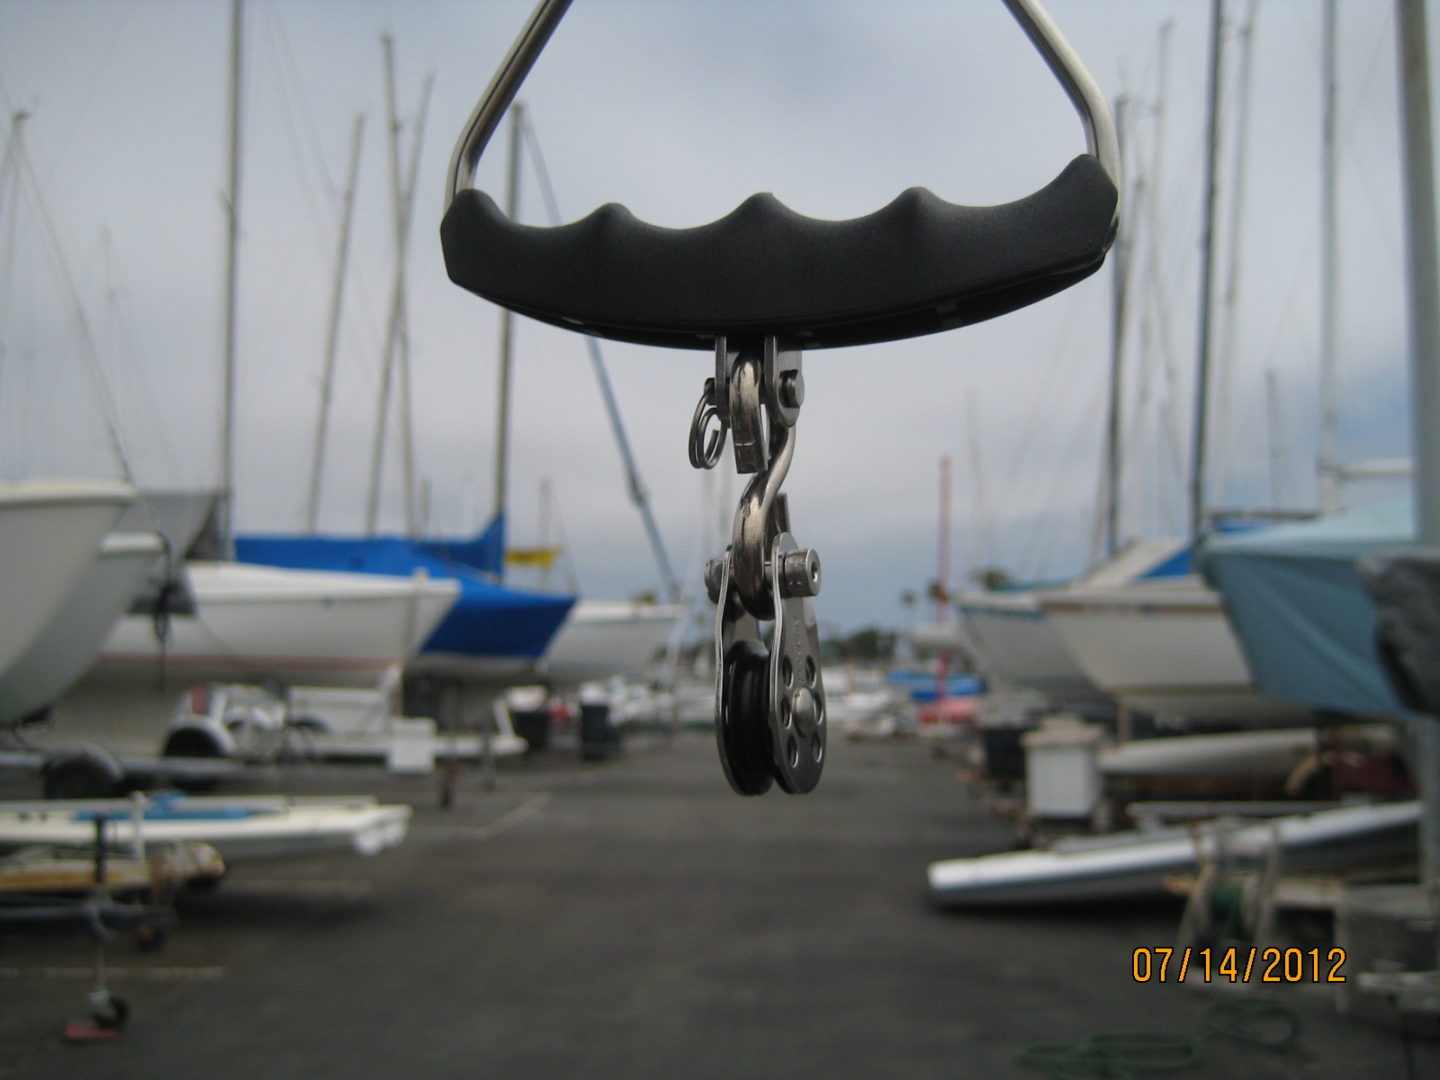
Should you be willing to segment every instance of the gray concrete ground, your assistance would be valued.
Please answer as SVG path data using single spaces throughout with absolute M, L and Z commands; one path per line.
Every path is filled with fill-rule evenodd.
M 134 1016 L 120 1041 L 108 1045 L 68 1046 L 59 1037 L 65 1019 L 83 1016 L 90 946 L 78 937 L 10 933 L 0 938 L 0 1077 L 19 1078 L 448 1078 L 1012 1077 L 1042 1075 L 1017 1061 L 1033 1043 L 1076 1043 L 1107 1032 L 1174 1032 L 1194 1037 L 1204 1057 L 1179 1076 L 1352 1079 L 1440 1075 L 1440 1046 L 1405 1041 L 1384 1025 L 1337 1015 L 1327 994 L 1293 988 L 1281 999 L 1302 1022 L 1298 1044 L 1279 1054 L 1219 1039 L 1199 1042 L 1212 999 L 1193 987 L 1134 982 L 1131 950 L 1171 942 L 1179 915 L 1177 906 L 973 914 L 942 913 L 927 902 L 924 873 L 930 860 L 1002 849 L 1012 836 L 960 783 L 956 766 L 920 742 L 835 743 L 822 785 L 812 796 L 742 799 L 729 793 L 708 736 L 630 743 L 623 758 L 586 763 L 567 745 L 502 767 L 494 791 L 466 772 L 451 810 L 439 808 L 434 778 L 391 778 L 377 772 L 287 776 L 269 786 L 309 792 L 370 790 L 417 806 L 412 834 L 401 848 L 374 858 L 340 857 L 238 868 L 217 892 L 182 897 L 179 924 L 162 952 L 141 954 L 126 940 L 109 949 L 113 988 L 130 1000 Z

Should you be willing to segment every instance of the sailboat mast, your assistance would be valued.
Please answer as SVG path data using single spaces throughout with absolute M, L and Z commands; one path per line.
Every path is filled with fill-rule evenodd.
M 1194 422 L 1191 462 L 1190 497 L 1190 535 L 1198 538 L 1203 531 L 1206 499 L 1206 467 L 1211 357 L 1212 304 L 1214 269 L 1214 228 L 1217 204 L 1218 130 L 1220 106 L 1220 75 L 1223 62 L 1223 0 L 1212 0 L 1207 128 L 1204 221 L 1202 231 L 1202 258 Z
M 1238 312 L 1243 263 L 1244 213 L 1246 206 L 1246 173 L 1250 124 L 1254 26 L 1259 0 L 1251 0 L 1248 12 L 1236 36 L 1239 49 L 1234 138 L 1235 145 L 1229 183 L 1229 219 L 1226 226 L 1228 253 L 1224 288 L 1220 306 L 1223 312 L 1216 395 L 1222 409 L 1216 459 L 1212 464 L 1214 486 L 1222 492 L 1229 472 L 1234 445 L 1232 411 L 1230 407 L 1236 364 L 1235 340 L 1239 321 Z
M 1434 300 L 1440 292 L 1440 257 L 1437 224 L 1426 16 L 1424 0 L 1396 0 L 1401 87 L 1402 141 L 1412 414 L 1413 478 L 1418 543 L 1429 546 L 1440 545 L 1440 429 L 1433 421 L 1440 408 L 1440 316 Z M 1421 879 L 1431 899 L 1440 898 L 1440 724 L 1424 719 L 1413 727 L 1418 743 L 1415 767 L 1423 803 L 1420 827 Z
M 943 454 L 940 460 L 939 515 L 939 534 L 937 548 L 937 575 L 935 592 L 936 622 L 939 627 L 948 627 L 950 595 L 949 585 L 950 567 L 951 501 L 951 457 Z M 943 702 L 947 696 L 950 653 L 942 648 L 937 657 L 935 673 L 936 677 L 936 702 Z
M 366 515 L 366 533 L 373 536 L 378 526 L 379 504 L 385 442 L 389 413 L 390 387 L 395 361 L 395 336 L 397 332 L 399 303 L 399 269 L 392 290 L 392 301 L 389 315 L 387 337 L 381 368 L 381 383 L 378 396 L 376 427 L 372 452 L 370 481 Z M 385 64 L 386 84 L 388 156 L 392 196 L 399 214 L 400 186 L 397 142 L 399 125 L 395 87 L 392 43 L 388 35 L 382 38 L 382 47 Z M 401 260 L 397 251 L 397 266 Z
M 1126 225 L 1122 220 L 1113 248 L 1111 334 L 1108 407 L 1105 440 L 1104 511 L 1101 552 L 1104 559 L 1114 557 L 1119 545 L 1120 488 L 1122 469 L 1121 433 L 1123 398 L 1122 386 L 1125 325 L 1127 310 L 1130 239 Z M 1117 138 L 1123 156 L 1125 141 L 1125 121 L 1128 113 L 1129 99 L 1121 95 L 1115 101 L 1115 115 Z
M 409 370 L 408 335 L 404 267 L 414 203 L 415 180 L 434 75 L 428 76 L 422 90 L 418 124 L 406 177 L 402 181 L 399 159 L 399 123 L 394 84 L 393 42 L 387 35 L 382 39 L 386 70 L 391 180 L 396 244 L 396 263 L 382 369 L 366 516 L 366 532 L 372 536 L 378 528 L 379 505 L 392 373 L 398 365 L 400 386 L 400 420 L 406 532 L 413 537 L 417 530 L 413 480 L 414 472 Z
M 500 342 L 498 408 L 494 484 L 494 518 L 500 523 L 502 548 L 504 541 L 504 520 L 508 499 L 509 404 L 513 347 L 513 313 L 503 306 L 500 313 Z M 511 104 L 511 123 L 505 212 L 510 221 L 518 220 L 519 173 L 524 107 L 519 101 Z M 500 566 L 503 574 L 504 561 L 502 556 Z
M 307 510 L 307 530 L 311 535 L 317 531 L 320 490 L 331 400 L 334 370 L 338 345 L 338 332 L 349 249 L 364 123 L 364 115 L 357 115 L 354 121 L 347 181 L 343 196 L 342 217 L 335 278 L 328 326 L 325 357 L 321 383 L 320 405 L 317 423 Z
M 395 292 L 396 300 L 394 329 L 400 380 L 400 424 L 403 490 L 407 533 L 413 538 L 419 534 L 415 493 L 414 429 L 411 387 L 411 369 L 405 265 L 413 213 L 415 187 L 434 75 L 428 74 L 422 89 L 415 134 L 403 187 L 396 187 L 396 242 L 397 256 Z M 393 43 L 386 37 L 387 67 L 391 71 L 390 82 L 393 88 Z M 395 146 L 395 168 L 398 169 L 398 146 Z
M 1174 351 L 1171 340 L 1171 320 L 1159 255 L 1163 224 L 1159 211 L 1164 184 L 1170 38 L 1175 23 L 1168 20 L 1160 26 L 1157 43 L 1156 94 L 1153 109 L 1153 130 L 1149 164 L 1132 201 L 1132 221 L 1139 221 L 1144 243 L 1138 256 L 1143 263 L 1138 280 L 1143 290 L 1139 296 L 1139 341 L 1136 391 L 1137 411 L 1144 420 L 1147 406 L 1158 397 L 1162 374 L 1168 378 L 1173 368 Z M 1177 438 L 1178 424 L 1168 423 L 1171 410 L 1168 401 L 1159 402 L 1145 429 L 1153 434 L 1153 451 L 1148 457 L 1149 469 L 1138 477 L 1139 498 L 1135 502 L 1146 506 L 1146 482 L 1149 486 L 1149 504 L 1154 506 L 1161 529 L 1171 531 L 1164 523 L 1172 519 L 1169 495 L 1162 500 L 1160 492 L 1170 487 L 1163 480 L 1163 464 L 1168 453 L 1171 461 L 1179 461 L 1179 450 L 1172 442 Z
M 242 59 L 243 0 L 231 0 L 228 171 L 226 208 L 227 214 L 227 232 L 224 292 L 224 326 L 221 403 L 220 474 L 221 496 L 218 522 L 222 555 L 233 555 L 232 505 L 234 488 L 234 411 L 237 326 L 238 254 L 241 165 L 241 119 L 243 82 Z
M 949 455 L 941 455 L 939 470 L 939 532 L 937 548 L 936 611 L 936 623 L 945 625 L 949 620 L 949 596 L 951 514 L 951 482 L 952 462 Z
M 1338 272 L 1339 260 L 1337 220 L 1337 174 L 1338 166 L 1336 105 L 1337 13 L 1335 0 L 1327 0 L 1324 7 L 1323 50 L 1320 294 L 1321 317 L 1320 368 L 1321 413 L 1318 476 L 1321 511 L 1328 514 L 1339 508 L 1339 467 L 1337 457 L 1338 394 L 1337 377 L 1337 346 L 1339 319 Z

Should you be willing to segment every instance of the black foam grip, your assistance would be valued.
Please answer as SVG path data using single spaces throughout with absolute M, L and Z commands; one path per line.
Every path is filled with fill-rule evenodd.
M 641 222 L 622 206 L 608 203 L 576 223 L 553 228 L 528 227 L 511 222 L 488 195 L 472 189 L 457 194 L 441 225 L 448 274 L 455 283 L 496 303 L 539 320 L 613 339 L 673 347 L 710 348 L 716 335 L 740 338 L 774 335 L 786 343 L 805 348 L 853 345 L 913 337 L 988 319 L 1052 295 L 1097 270 L 1114 236 L 1117 195 L 1113 184 L 1095 157 L 1081 155 L 1040 192 L 1008 204 L 983 208 L 952 205 L 922 188 L 911 188 L 873 215 L 841 222 L 799 216 L 769 194 L 754 195 L 719 221 L 691 229 L 669 229 Z

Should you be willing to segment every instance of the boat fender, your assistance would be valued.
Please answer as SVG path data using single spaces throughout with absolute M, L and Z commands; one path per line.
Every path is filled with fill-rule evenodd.
M 74 798 L 102 798 L 121 794 L 125 773 L 118 760 L 103 748 L 93 744 L 81 743 L 60 748 L 49 755 L 40 767 L 44 796 L 53 799 Z

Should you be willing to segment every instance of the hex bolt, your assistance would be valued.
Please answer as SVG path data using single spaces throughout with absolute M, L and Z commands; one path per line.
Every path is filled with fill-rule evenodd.
M 799 369 L 784 372 L 780 379 L 779 390 L 779 401 L 784 408 L 797 409 L 804 403 L 805 389 L 803 374 Z
M 812 549 L 801 549 L 784 553 L 781 558 L 780 590 L 782 598 L 813 597 L 819 595 L 821 582 L 821 569 L 818 554 Z

